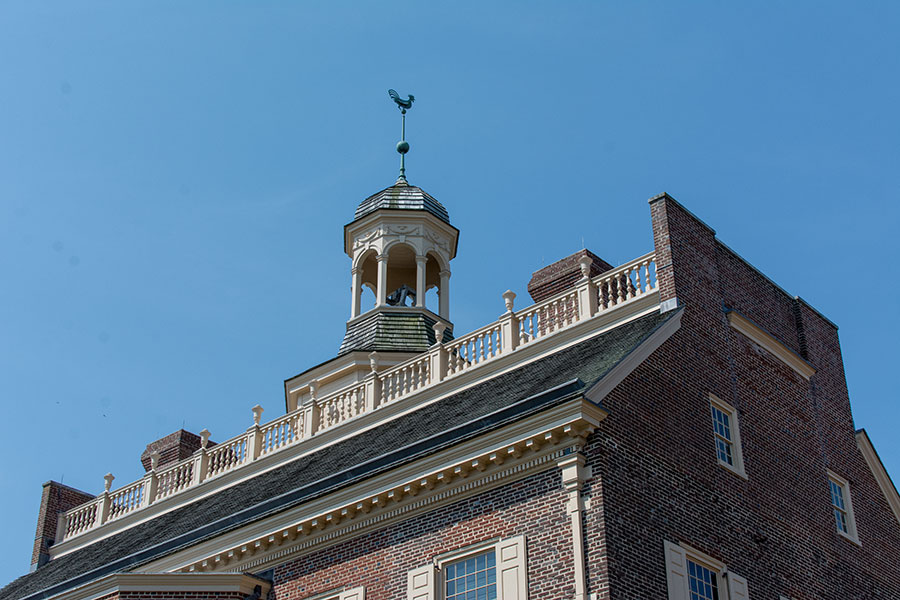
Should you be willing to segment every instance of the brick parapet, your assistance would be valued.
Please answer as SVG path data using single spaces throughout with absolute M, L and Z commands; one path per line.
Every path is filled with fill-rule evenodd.
M 42 494 L 31 560 L 31 569 L 34 570 L 49 559 L 49 546 L 54 542 L 57 531 L 59 513 L 67 511 L 93 499 L 95 496 L 54 481 L 48 481 L 43 486 Z
M 201 447 L 201 437 L 191 432 L 181 429 L 147 445 L 140 458 L 143 468 L 148 472 L 151 467 L 151 456 L 153 452 L 159 452 L 158 468 L 162 468 L 180 461 L 189 457 Z M 209 442 L 208 447 L 213 447 L 215 443 Z
M 578 260 L 585 256 L 591 259 L 590 270 L 590 277 L 594 277 L 612 269 L 611 265 L 587 249 L 583 249 L 575 253 L 534 272 L 527 286 L 527 290 L 535 303 L 538 303 L 575 286 L 582 276 Z

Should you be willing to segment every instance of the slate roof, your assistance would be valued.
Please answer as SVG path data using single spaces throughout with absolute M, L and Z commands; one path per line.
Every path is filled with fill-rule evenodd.
M 362 201 L 356 210 L 354 220 L 359 219 L 379 209 L 419 210 L 427 212 L 449 224 L 449 215 L 445 207 L 433 197 L 420 188 L 409 184 L 404 181 L 399 181 L 393 185 L 376 193 Z
M 496 377 L 429 406 L 427 410 L 415 411 L 331 446 L 327 450 L 301 458 L 222 491 L 49 562 L 32 573 L 20 577 L 0 590 L 0 600 L 41 599 L 112 573 L 129 571 L 141 564 L 269 515 L 282 511 L 339 488 L 416 459 L 567 400 L 595 384 L 677 311 L 651 314 L 505 374 Z
M 437 320 L 425 313 L 395 312 L 387 309 L 383 311 L 378 311 L 348 325 L 346 333 L 338 352 L 338 356 L 354 351 L 389 351 L 424 352 L 436 342 L 433 327 Z M 451 326 L 445 330 L 442 342 L 450 342 L 453 338 Z

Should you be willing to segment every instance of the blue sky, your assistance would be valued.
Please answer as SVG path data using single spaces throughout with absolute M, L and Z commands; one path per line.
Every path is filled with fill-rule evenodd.
M 180 428 L 212 430 L 214 439 L 228 438 L 251 425 L 250 407 L 260 402 L 268 419 L 283 412 L 283 379 L 335 355 L 349 311 L 349 260 L 342 253 L 342 228 L 361 199 L 395 181 L 399 118 L 385 91 L 390 87 L 418 97 L 408 122 L 408 178 L 444 202 L 461 234 L 452 283 L 452 317 L 459 333 L 484 325 L 504 311 L 500 294 L 509 287 L 523 296 L 531 271 L 586 246 L 615 265 L 653 249 L 646 199 L 666 190 L 717 230 L 720 238 L 792 294 L 800 295 L 839 325 L 856 426 L 866 428 L 895 482 L 900 476 L 899 408 L 893 376 L 897 361 L 897 248 L 900 117 L 900 5 L 892 2 L 691 3 L 649 2 L 493 3 L 55 2 L 27 0 L 0 3 L 0 390 L 6 423 L 0 474 L 5 530 L 0 581 L 27 572 L 42 483 L 50 478 L 97 494 L 109 470 L 122 485 L 143 473 L 138 458 L 147 443 Z

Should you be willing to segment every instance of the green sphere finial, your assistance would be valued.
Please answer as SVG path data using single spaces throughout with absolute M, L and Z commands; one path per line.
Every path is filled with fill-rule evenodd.
M 405 154 L 409 151 L 410 147 L 409 143 L 404 140 L 400 140 L 402 141 L 398 142 L 396 148 L 398 153 Z

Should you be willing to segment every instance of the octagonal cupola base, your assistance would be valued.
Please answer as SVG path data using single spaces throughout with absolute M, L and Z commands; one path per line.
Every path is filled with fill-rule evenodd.
M 387 306 L 377 310 L 373 310 L 348 321 L 346 333 L 337 356 L 355 351 L 400 352 L 420 353 L 426 351 L 437 342 L 434 325 L 440 321 L 445 327 L 441 342 L 448 342 L 453 339 L 452 324 L 426 309 L 415 307 Z

